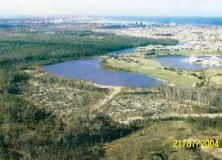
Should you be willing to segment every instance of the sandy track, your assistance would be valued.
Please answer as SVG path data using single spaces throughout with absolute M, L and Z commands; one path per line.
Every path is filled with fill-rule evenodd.
M 98 103 L 94 104 L 91 108 L 91 112 L 98 109 L 102 106 L 104 105 L 116 95 L 121 92 L 122 87 L 116 86 L 108 86 L 104 85 L 94 84 L 96 86 L 102 88 L 109 88 L 110 90 L 110 91 L 109 95 L 105 96 L 105 98 L 101 99 Z

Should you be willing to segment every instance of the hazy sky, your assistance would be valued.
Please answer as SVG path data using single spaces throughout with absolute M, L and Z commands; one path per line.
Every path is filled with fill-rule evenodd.
M 80 15 L 115 15 L 148 16 L 222 16 L 222 0 L 0 0 L 0 15 L 10 16 L 17 15 Z

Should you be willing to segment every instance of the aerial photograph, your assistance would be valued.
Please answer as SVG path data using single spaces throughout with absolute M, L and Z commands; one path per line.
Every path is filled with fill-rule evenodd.
M 222 0 L 84 0 L 0 0 L 0 160 L 222 160 Z

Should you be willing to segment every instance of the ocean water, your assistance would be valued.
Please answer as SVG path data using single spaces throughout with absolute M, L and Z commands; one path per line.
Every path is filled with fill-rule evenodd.
M 148 22 L 152 22 L 164 24 L 176 23 L 177 24 L 185 24 L 202 25 L 213 25 L 222 26 L 222 17 L 151 17 L 133 16 L 112 16 L 110 17 L 106 17 L 107 19 L 119 21 L 137 21 Z

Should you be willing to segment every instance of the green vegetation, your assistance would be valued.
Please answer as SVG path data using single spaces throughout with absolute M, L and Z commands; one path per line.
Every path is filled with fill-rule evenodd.
M 103 113 L 89 113 L 90 107 L 110 91 L 109 90 L 95 87 L 90 83 L 77 80 L 64 79 L 53 77 L 47 73 L 42 72 L 38 70 L 39 66 L 46 64 L 97 55 L 101 55 L 109 51 L 117 50 L 144 45 L 151 44 L 173 45 L 178 42 L 174 40 L 157 40 L 142 38 L 137 38 L 126 36 L 117 36 L 113 34 L 99 33 L 88 31 L 81 31 L 59 30 L 50 26 L 34 26 L 41 29 L 35 32 L 30 32 L 31 26 L 22 26 L 24 25 L 12 26 L 0 26 L 0 67 L 0 104 L 1 108 L 0 113 L 0 159 L 37 159 L 41 160 L 46 159 L 101 159 L 104 155 L 105 151 L 102 144 L 129 134 L 139 129 L 141 126 L 136 123 L 126 124 L 121 124 L 115 121 Z
M 187 119 L 187 123 L 188 122 L 193 125 L 198 129 L 202 131 L 212 128 L 213 129 L 217 129 L 215 130 L 221 131 L 222 129 L 222 117 L 217 117 L 213 119 L 211 118 L 202 117 L 194 118 L 191 117 Z
M 174 40 L 158 40 L 142 38 L 132 38 L 128 36 L 116 36 L 113 34 L 97 33 L 89 31 L 58 31 L 53 34 L 41 33 L 27 33 L 21 36 L 9 36 L 1 37 L 0 42 L 1 49 L 0 54 L 0 65 L 3 66 L 7 64 L 26 63 L 38 62 L 41 61 L 49 63 L 57 61 L 64 61 L 70 59 L 75 59 L 88 56 L 99 55 L 103 54 L 107 52 L 117 50 L 144 45 L 152 44 L 173 45 L 178 42 Z
M 218 88 L 222 88 L 222 70 L 218 70 L 208 69 L 210 70 L 205 70 L 204 73 L 207 79 L 209 84 L 212 86 L 214 86 Z
M 98 146 L 100 142 L 106 142 L 127 134 L 139 128 L 134 125 L 127 126 L 125 125 L 120 125 L 105 115 L 101 114 L 94 117 L 90 117 L 86 115 L 79 115 L 78 120 L 66 124 L 57 117 L 44 109 L 40 109 L 28 102 L 18 97 L 9 96 L 1 97 L 4 98 L 4 102 L 1 102 L 1 113 L 0 111 L 1 119 L 1 130 L 0 134 L 1 142 L 0 158 L 3 159 L 65 159 L 71 157 L 74 159 L 87 159 L 86 155 L 89 154 L 90 158 L 93 158 L 93 155 L 96 156 L 96 159 L 103 155 L 102 148 Z
M 204 139 L 208 139 L 210 136 L 210 133 L 203 134 L 203 132 L 194 127 L 188 123 L 176 121 L 166 122 L 155 122 L 149 119 L 149 122 L 145 123 L 145 128 L 129 136 L 114 141 L 110 143 L 106 144 L 107 151 L 105 155 L 105 159 L 111 159 L 115 160 L 119 159 L 128 160 L 128 159 L 135 160 L 139 159 L 146 160 L 148 159 L 153 160 L 183 159 L 190 159 L 194 160 L 198 159 L 205 160 L 213 160 L 214 158 L 209 155 L 210 151 L 206 149 L 207 150 L 202 150 L 201 148 L 191 149 L 184 147 L 179 147 L 173 148 L 174 140 L 183 140 L 196 137 Z M 221 134 L 215 131 L 211 134 Z M 218 135 L 214 137 L 219 137 Z

